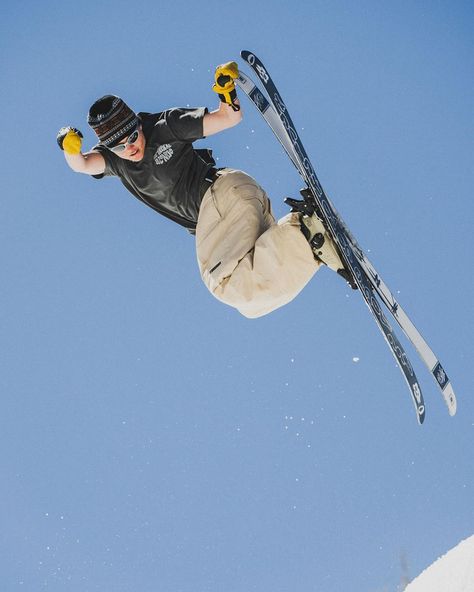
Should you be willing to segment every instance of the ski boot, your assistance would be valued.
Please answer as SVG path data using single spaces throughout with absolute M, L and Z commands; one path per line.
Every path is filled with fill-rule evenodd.
M 351 274 L 346 268 L 339 253 L 339 250 L 325 226 L 322 220 L 322 216 L 316 205 L 309 201 L 311 194 L 309 189 L 304 189 L 300 192 L 304 200 L 295 200 L 287 197 L 284 201 L 291 207 L 293 212 L 298 212 L 301 216 L 301 230 L 309 243 L 313 252 L 315 259 L 323 263 L 342 277 L 354 289 L 358 288 Z

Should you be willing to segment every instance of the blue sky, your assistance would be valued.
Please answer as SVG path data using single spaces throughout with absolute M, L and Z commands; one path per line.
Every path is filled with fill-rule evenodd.
M 219 3 L 27 2 L 5 8 L 0 26 L 3 198 L 0 202 L 2 282 L 0 294 L 1 386 L 0 570 L 6 591 L 275 592 L 395 592 L 406 571 L 413 577 L 442 553 L 474 532 L 472 330 L 472 42 L 473 10 L 468 2 L 241 2 L 232 6 Z M 251 322 L 212 298 L 199 279 L 192 236 L 130 197 L 116 180 L 96 181 L 68 170 L 54 138 L 62 124 L 81 128 L 86 148 L 95 141 L 85 121 L 89 105 L 104 93 L 120 94 L 135 110 L 156 111 L 173 106 L 216 106 L 211 80 L 215 65 L 239 57 L 240 49 L 251 49 L 265 62 L 282 92 L 322 183 L 382 275 L 444 363 L 458 396 L 458 416 L 450 418 L 430 376 L 408 346 L 428 404 L 425 425 L 418 427 L 405 383 L 360 297 L 324 269 L 292 304 L 264 318 Z M 296 194 L 302 183 L 267 127 L 243 96 L 244 123 L 198 144 L 212 148 L 220 163 L 251 172 L 268 191 L 278 217 L 287 213 L 281 198 Z

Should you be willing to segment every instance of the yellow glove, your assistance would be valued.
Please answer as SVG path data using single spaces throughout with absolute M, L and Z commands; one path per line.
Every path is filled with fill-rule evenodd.
M 217 93 L 221 101 L 231 106 L 236 112 L 240 109 L 239 105 L 235 103 L 237 97 L 234 80 L 239 76 L 238 66 L 236 62 L 228 62 L 217 67 L 215 73 L 215 85 L 212 87 L 213 91 Z
M 57 142 L 60 148 L 68 154 L 75 155 L 81 152 L 82 141 L 83 135 L 78 129 L 69 126 L 67 127 L 62 127 L 59 131 L 57 135 Z

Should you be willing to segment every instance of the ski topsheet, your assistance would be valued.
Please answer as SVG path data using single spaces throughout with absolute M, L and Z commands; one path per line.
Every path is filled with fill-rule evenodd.
M 382 311 L 376 296 L 378 296 L 414 346 L 436 380 L 446 402 L 450 415 L 454 415 L 456 411 L 456 399 L 450 382 L 440 362 L 381 278 L 362 250 L 322 188 L 285 105 L 268 72 L 259 59 L 253 53 L 242 51 L 241 56 L 251 67 L 263 83 L 270 99 L 270 103 L 260 89 L 242 72 L 237 82 L 239 86 L 249 97 L 263 116 L 307 185 L 317 206 L 322 213 L 325 222 L 341 252 L 345 263 L 352 275 L 388 344 L 408 384 L 416 410 L 419 423 L 424 422 L 425 408 L 422 393 L 411 364 L 403 348 Z

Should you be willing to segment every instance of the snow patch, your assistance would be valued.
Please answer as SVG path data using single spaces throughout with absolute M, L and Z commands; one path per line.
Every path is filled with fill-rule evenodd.
M 474 535 L 461 542 L 447 553 L 436 561 L 416 578 L 405 588 L 405 592 L 474 592 Z

